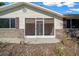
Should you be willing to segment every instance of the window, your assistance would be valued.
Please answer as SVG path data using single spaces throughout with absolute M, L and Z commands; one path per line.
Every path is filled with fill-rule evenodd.
M 44 23 L 45 23 L 44 26 L 44 34 L 47 35 L 54 35 L 54 22 L 53 18 L 45 18 Z
M 15 28 L 15 19 L 13 17 L 11 20 L 11 28 Z
M 79 28 L 79 19 L 72 19 L 71 23 L 72 21 L 72 23 L 71 27 L 74 28 Z
M 0 18 L 0 28 L 15 28 L 15 19 L 13 18 Z
M 33 18 L 26 18 L 25 25 L 25 34 L 28 35 L 35 35 L 35 19 Z
M 67 19 L 65 22 L 65 28 L 79 28 L 79 20 L 77 19 Z

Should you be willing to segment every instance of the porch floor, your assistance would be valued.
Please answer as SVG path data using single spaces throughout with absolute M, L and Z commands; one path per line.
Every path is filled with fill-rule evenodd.
M 27 38 L 29 39 L 25 39 L 25 43 L 32 44 L 38 44 L 51 43 L 55 43 L 60 42 L 60 40 L 55 38 L 44 38 L 46 39 L 42 38 Z

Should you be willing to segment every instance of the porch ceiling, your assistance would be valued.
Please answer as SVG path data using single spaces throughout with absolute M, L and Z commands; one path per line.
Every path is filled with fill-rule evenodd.
M 69 19 L 79 19 L 79 14 L 64 14 L 64 18 Z

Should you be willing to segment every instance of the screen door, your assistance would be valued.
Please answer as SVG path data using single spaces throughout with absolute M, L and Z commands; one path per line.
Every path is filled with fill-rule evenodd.
M 43 21 L 36 21 L 36 35 L 43 35 Z

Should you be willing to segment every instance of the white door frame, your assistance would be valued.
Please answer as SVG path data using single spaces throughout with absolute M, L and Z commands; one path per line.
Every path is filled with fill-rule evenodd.
M 43 35 L 40 35 L 41 36 L 45 35 L 44 34 L 44 21 L 42 20 L 35 19 L 35 35 L 38 36 L 40 36 L 38 35 L 37 34 L 37 21 L 42 21 L 43 23 Z

